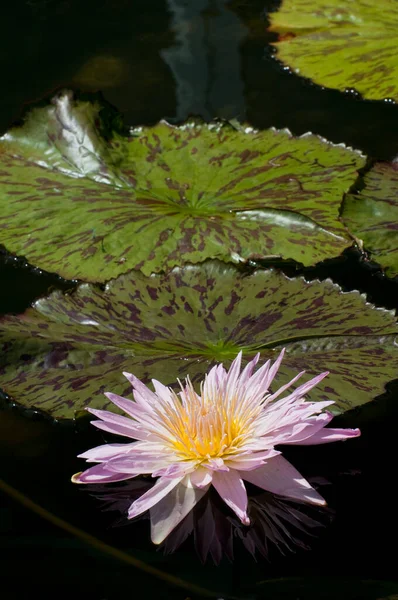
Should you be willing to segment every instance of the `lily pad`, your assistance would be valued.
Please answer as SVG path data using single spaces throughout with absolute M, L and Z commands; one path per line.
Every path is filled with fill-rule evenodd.
M 373 307 L 356 291 L 346 293 L 330 281 L 307 282 L 302 278 L 290 279 L 275 270 L 260 270 L 250 275 L 239 274 L 234 267 L 212 262 L 203 265 L 177 268 L 167 275 L 153 275 L 149 278 L 133 271 L 109 283 L 104 291 L 90 284 L 82 284 L 71 296 L 55 292 L 47 298 L 39 300 L 24 315 L 3 317 L 0 321 L 0 380 L 2 388 L 21 405 L 42 410 L 57 418 L 71 418 L 83 407 L 112 408 L 103 391 L 111 391 L 124 395 L 131 394 L 130 386 L 122 375 L 123 371 L 132 372 L 147 383 L 153 377 L 167 385 L 176 386 L 176 379 L 190 375 L 196 384 L 216 361 L 229 364 L 241 348 L 246 361 L 259 351 L 262 359 L 275 358 L 283 346 L 288 349 L 275 385 L 283 385 L 301 370 L 306 370 L 305 379 L 328 369 L 331 374 L 310 393 L 313 400 L 332 399 L 339 413 L 368 402 L 383 391 L 385 383 L 398 376 L 398 327 L 391 311 Z
M 258 132 L 224 123 L 203 124 L 190 122 L 180 127 L 161 122 L 153 127 L 134 129 L 128 137 L 106 128 L 111 118 L 100 104 L 73 100 L 69 93 L 54 99 L 52 105 L 33 110 L 22 127 L 14 128 L 0 139 L 0 241 L 9 251 L 26 257 L 32 264 L 70 279 L 104 282 L 132 269 L 141 270 L 146 275 L 187 263 L 198 263 L 210 258 L 236 262 L 259 258 L 280 257 L 310 265 L 339 254 L 353 242 L 338 217 L 343 194 L 350 188 L 365 160 L 360 153 L 309 134 L 295 138 L 287 131 L 270 130 Z
M 364 189 L 354 194 L 348 194 L 344 202 L 342 212 L 342 219 L 350 229 L 353 234 L 362 240 L 366 249 L 370 251 L 373 260 L 379 263 L 386 270 L 386 274 L 393 277 L 398 275 L 398 162 L 384 163 L 378 162 L 364 175 Z
M 283 0 L 279 10 L 270 15 L 271 29 L 279 34 L 279 41 L 275 43 L 278 58 L 297 72 L 323 86 L 337 89 L 354 88 L 366 98 L 371 99 L 393 98 L 398 101 L 398 4 L 389 0 L 319 0 L 315 3 L 311 0 Z

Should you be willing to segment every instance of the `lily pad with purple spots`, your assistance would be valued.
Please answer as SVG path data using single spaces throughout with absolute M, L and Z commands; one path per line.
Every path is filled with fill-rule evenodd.
M 326 87 L 340 89 L 353 88 L 369 99 L 382 99 L 391 98 L 398 101 L 398 4 L 393 0 L 319 0 L 283 0 L 278 10 L 270 15 L 271 30 L 279 34 L 279 40 L 274 44 L 277 51 L 277 58 L 301 75 L 310 78 L 316 83 Z
M 380 264 L 385 270 L 387 275 L 393 277 L 398 275 L 398 162 L 385 163 L 379 162 L 374 165 L 364 177 L 364 187 L 359 192 L 347 195 L 343 205 L 342 218 L 355 236 L 362 240 L 365 247 L 370 253 L 372 259 Z
M 100 104 L 73 100 L 69 93 L 54 99 L 52 105 L 33 110 L 22 127 L 14 128 L 0 139 L 0 241 L 9 251 L 26 257 L 31 264 L 69 279 L 104 282 L 132 269 L 148 274 L 167 270 L 185 263 L 198 263 L 210 258 L 237 262 L 261 258 L 293 259 L 308 266 L 338 255 L 353 242 L 338 217 L 343 195 L 354 182 L 365 159 L 360 153 L 309 134 L 296 138 L 287 131 L 270 130 L 259 132 L 226 124 L 199 124 L 193 121 L 178 128 L 163 121 L 153 127 L 134 129 L 129 136 L 109 130 L 109 116 Z
M 214 363 L 223 361 L 227 365 L 243 349 L 245 362 L 261 351 L 261 360 L 274 359 L 284 346 L 288 350 L 275 385 L 282 385 L 299 372 L 306 369 L 305 379 L 326 370 L 331 374 L 311 392 L 311 398 L 317 400 L 328 398 L 336 402 L 336 410 L 341 412 L 366 403 L 382 392 L 386 383 L 398 375 L 398 328 L 392 312 L 372 306 L 357 291 L 345 293 L 329 280 L 308 283 L 302 278 L 290 279 L 275 270 L 259 270 L 250 275 L 239 274 L 234 267 L 212 262 L 203 265 L 177 268 L 167 275 L 153 275 L 149 278 L 133 271 L 109 283 L 104 291 L 90 284 L 82 284 L 71 296 L 58 292 L 38 301 L 24 315 L 3 317 L 0 321 L 0 380 L 2 388 L 20 405 L 43 410 L 56 418 L 71 418 L 84 407 L 112 408 L 103 391 L 111 391 L 124 395 L 131 394 L 130 386 L 122 375 L 123 371 L 132 372 L 147 383 L 154 377 L 167 385 L 176 386 L 176 380 L 189 374 L 196 384 Z

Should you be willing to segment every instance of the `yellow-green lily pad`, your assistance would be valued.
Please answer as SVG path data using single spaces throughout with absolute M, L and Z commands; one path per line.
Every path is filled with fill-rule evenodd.
M 279 10 L 270 14 L 271 30 L 279 34 L 279 39 L 275 44 L 277 51 L 277 58 L 301 75 L 310 79 L 322 86 L 338 89 L 353 88 L 369 99 L 380 99 L 391 98 L 398 101 L 398 4 L 393 0 L 319 0 L 315 2 L 310 0 L 283 0 Z

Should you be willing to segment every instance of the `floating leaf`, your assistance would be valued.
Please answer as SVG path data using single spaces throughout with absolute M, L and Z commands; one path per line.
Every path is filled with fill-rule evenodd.
M 58 418 L 71 417 L 86 406 L 113 408 L 102 392 L 109 391 L 127 395 L 132 392 L 121 372 L 132 372 L 147 383 L 152 377 L 173 386 L 188 373 L 196 383 L 215 361 L 228 364 L 241 348 L 247 361 L 259 350 L 262 360 L 275 357 L 283 346 L 288 349 L 276 385 L 283 384 L 305 368 L 307 379 L 327 369 L 331 374 L 310 393 L 313 400 L 328 398 L 334 400 L 340 412 L 367 402 L 383 391 L 385 383 L 396 377 L 398 370 L 398 327 L 391 311 L 373 308 L 358 291 L 344 293 L 329 280 L 309 283 L 302 278 L 291 279 L 273 270 L 260 270 L 249 276 L 237 273 L 236 269 L 215 263 L 201 265 L 174 269 L 170 274 L 145 277 L 140 272 L 132 272 L 109 283 L 104 291 L 90 284 L 82 284 L 75 293 L 66 296 L 59 292 L 39 301 L 22 316 L 7 316 L 0 320 L 0 380 L 2 388 L 21 405 L 41 409 Z
M 287 131 L 270 130 L 259 132 L 226 124 L 200 124 L 192 122 L 178 128 L 162 122 L 151 128 L 134 130 L 129 138 L 114 132 L 105 136 L 104 112 L 99 104 L 76 102 L 67 94 L 54 99 L 53 105 L 33 110 L 23 127 L 13 129 L 0 140 L 0 241 L 8 250 L 25 257 L 33 264 L 64 277 L 103 282 L 132 269 L 141 269 L 146 275 L 189 262 L 197 263 L 211 257 L 227 261 L 240 261 L 252 258 L 282 257 L 310 265 L 339 254 L 353 242 L 338 217 L 343 195 L 355 180 L 365 157 L 341 145 L 334 145 L 312 134 L 295 138 Z
M 271 29 L 280 35 L 279 41 L 275 43 L 278 58 L 302 75 L 323 86 L 338 89 L 353 88 L 369 99 L 398 98 L 398 4 L 389 0 L 320 0 L 315 3 L 311 0 L 283 0 L 279 11 L 271 14 Z
M 371 252 L 373 260 L 381 264 L 389 276 L 398 276 L 398 162 L 386 163 L 375 163 L 371 170 L 364 177 L 364 188 L 359 192 L 347 195 L 343 205 L 342 218 L 352 233 L 363 241 L 365 248 Z

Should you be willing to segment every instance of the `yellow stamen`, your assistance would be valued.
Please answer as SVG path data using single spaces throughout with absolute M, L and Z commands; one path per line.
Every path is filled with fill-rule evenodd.
M 205 460 L 211 458 L 226 458 L 237 453 L 242 445 L 251 436 L 253 423 L 257 415 L 259 407 L 255 411 L 252 407 L 242 411 L 236 410 L 239 398 L 226 398 L 219 394 L 214 397 L 210 397 L 204 393 L 202 387 L 200 397 L 194 390 L 190 381 L 181 394 L 181 398 L 173 393 L 172 402 L 159 408 L 159 413 L 164 425 L 170 432 L 169 446 L 179 455 L 181 460 Z

